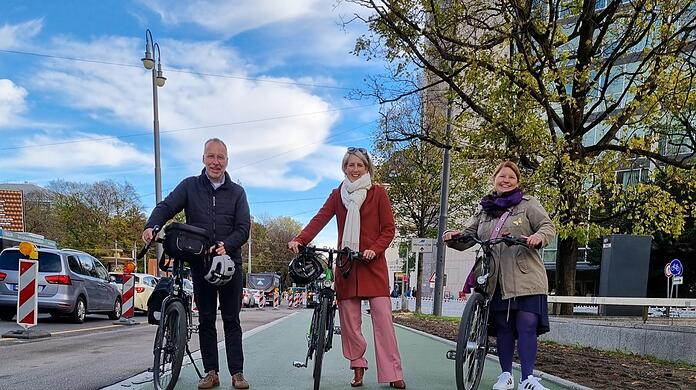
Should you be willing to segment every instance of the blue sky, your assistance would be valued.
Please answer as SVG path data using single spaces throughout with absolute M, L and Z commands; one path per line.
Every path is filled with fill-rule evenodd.
M 377 122 L 378 107 L 371 101 L 346 99 L 352 89 L 363 87 L 363 77 L 380 72 L 384 65 L 349 54 L 357 37 L 366 31 L 361 22 L 340 27 L 341 18 L 366 11 L 332 0 L 288 0 L 181 1 L 177 0 L 25 1 L 3 0 L 0 5 L 0 183 L 28 182 L 44 185 L 53 180 L 91 182 L 106 179 L 134 184 L 147 213 L 155 203 L 152 94 L 151 73 L 142 67 L 146 29 L 150 29 L 160 47 L 166 85 L 158 90 L 161 137 L 162 188 L 164 197 L 182 178 L 200 173 L 203 141 L 216 136 L 227 142 L 230 155 L 229 174 L 246 188 L 253 215 L 261 218 L 285 215 L 305 224 L 343 177 L 339 163 L 346 146 L 370 147 Z M 331 223 L 315 241 L 330 245 L 335 243 L 335 223 Z

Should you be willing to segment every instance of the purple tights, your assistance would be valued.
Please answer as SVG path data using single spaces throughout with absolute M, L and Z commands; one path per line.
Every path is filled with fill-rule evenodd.
M 533 373 L 537 350 L 537 336 L 536 332 L 538 320 L 538 314 L 530 312 L 511 310 L 508 317 L 508 311 L 497 311 L 493 313 L 497 332 L 497 345 L 499 361 L 502 371 L 512 372 L 512 364 L 516 335 L 517 333 L 518 347 L 518 353 L 521 365 L 522 378 L 526 378 Z

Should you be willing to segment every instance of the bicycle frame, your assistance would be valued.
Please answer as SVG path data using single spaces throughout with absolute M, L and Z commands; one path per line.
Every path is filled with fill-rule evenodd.
M 307 336 L 308 342 L 308 349 L 304 362 L 298 361 L 293 362 L 294 367 L 307 367 L 309 359 L 314 359 L 314 386 L 315 390 L 319 388 L 322 361 L 324 352 L 328 352 L 332 347 L 333 334 L 340 334 L 340 328 L 334 326 L 335 313 L 337 308 L 335 297 L 333 267 L 335 254 L 339 258 L 343 255 L 347 260 L 342 264 L 337 264 L 341 271 L 343 277 L 347 277 L 352 267 L 352 260 L 361 257 L 359 253 L 352 251 L 348 248 L 341 250 L 304 247 L 301 251 L 306 254 L 312 254 L 318 252 L 324 252 L 329 254 L 327 266 L 317 278 L 308 285 L 310 289 L 317 291 L 318 303 L 315 307 Z M 348 262 L 348 270 L 343 269 Z
M 185 351 L 194 367 L 199 377 L 202 378 L 202 374 L 195 363 L 188 345 L 193 333 L 198 333 L 198 325 L 193 325 L 192 310 L 192 301 L 193 297 L 186 292 L 183 287 L 183 262 L 177 259 L 173 259 L 173 264 L 171 270 L 173 281 L 167 295 L 162 302 L 158 327 L 153 348 L 153 354 L 155 357 L 153 364 L 153 372 L 157 373 L 154 366 L 161 357 L 162 350 L 165 350 L 165 355 L 173 348 L 176 353 L 177 345 L 170 345 L 171 340 L 167 340 L 167 345 L 158 346 L 162 343 L 158 336 L 165 334 L 165 325 L 168 324 L 167 317 L 169 312 L 168 308 L 173 305 L 173 310 L 176 311 L 177 302 L 181 304 L 184 310 L 185 315 L 182 317 L 178 317 L 178 323 L 181 327 L 181 321 L 184 321 L 183 327 L 186 335 L 185 344 Z M 153 230 L 153 240 L 147 243 L 139 253 L 138 258 L 144 257 L 153 242 L 161 242 L 161 239 L 156 238 L 161 228 L 157 225 Z M 158 268 L 165 272 L 170 272 L 166 261 L 163 253 L 158 262 Z M 172 377 L 172 384 L 166 388 L 173 387 L 178 379 L 178 371 Z M 180 366 L 184 355 L 180 354 L 173 359 L 178 361 L 178 366 Z
M 445 357 L 456 361 L 455 368 L 455 378 L 458 390 L 469 390 L 478 388 L 484 363 L 485 357 L 488 351 L 488 337 L 487 328 L 489 312 L 489 306 L 492 298 L 488 292 L 488 284 L 493 256 L 492 248 L 501 242 L 510 245 L 526 245 L 526 238 L 520 237 L 506 236 L 485 240 L 480 240 L 475 236 L 455 236 L 451 241 L 472 241 L 480 245 L 483 255 L 480 265 L 481 269 L 475 280 L 474 291 L 468 299 L 461 318 L 457 343 L 457 349 L 448 351 Z

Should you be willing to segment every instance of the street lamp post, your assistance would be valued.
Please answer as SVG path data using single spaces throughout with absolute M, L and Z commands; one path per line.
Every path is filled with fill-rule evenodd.
M 162 73 L 160 49 L 158 43 L 154 42 L 151 31 L 147 28 L 146 33 L 146 46 L 145 57 L 141 59 L 145 68 L 152 71 L 153 107 L 154 119 L 153 123 L 154 131 L 155 174 L 155 187 L 156 205 L 162 200 L 161 178 L 160 157 L 159 123 L 158 114 L 158 97 L 157 88 L 164 86 L 166 79 Z M 159 259 L 162 254 L 162 247 L 159 243 L 156 248 L 157 258 Z M 156 58 L 155 55 L 155 48 L 156 50 Z

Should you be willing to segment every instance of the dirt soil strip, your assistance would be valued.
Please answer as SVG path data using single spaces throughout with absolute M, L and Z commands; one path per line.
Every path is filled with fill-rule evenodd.
M 642 356 L 613 353 L 588 348 L 540 342 L 535 369 L 593 389 L 617 389 L 696 390 L 696 367 L 679 365 L 666 362 L 658 362 Z M 416 316 L 411 313 L 394 313 L 394 322 L 415 329 L 452 341 L 456 341 L 459 326 L 457 322 Z M 514 361 L 519 362 L 516 355 Z

